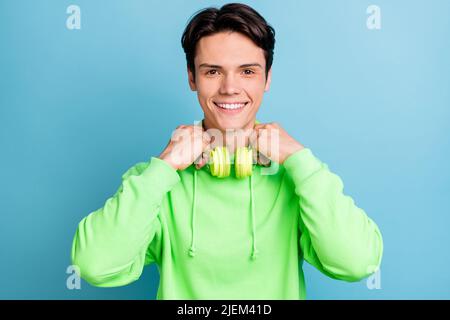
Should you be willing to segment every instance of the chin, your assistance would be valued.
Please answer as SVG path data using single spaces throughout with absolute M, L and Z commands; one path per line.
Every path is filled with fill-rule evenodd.
M 220 120 L 217 122 L 220 130 L 221 129 L 225 130 L 228 129 L 240 129 L 244 127 L 246 123 L 246 122 L 242 120 L 230 119 L 228 120 Z

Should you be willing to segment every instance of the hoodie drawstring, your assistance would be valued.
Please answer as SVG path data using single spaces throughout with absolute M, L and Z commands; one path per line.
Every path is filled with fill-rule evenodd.
M 191 245 L 189 251 L 189 255 L 192 257 L 196 256 L 195 255 L 195 223 L 196 203 L 196 195 L 197 175 L 197 171 L 194 167 L 193 186 L 193 200 L 192 215 L 192 219 L 191 224 L 192 222 L 191 229 L 192 234 L 191 237 Z
M 196 208 L 196 204 L 197 200 L 196 199 L 197 177 L 197 171 L 194 167 L 193 180 L 193 200 L 192 209 L 191 232 L 191 244 L 189 250 L 189 256 L 194 257 L 196 252 L 195 243 L 195 224 Z M 253 185 L 252 174 L 249 178 L 250 188 L 251 216 L 252 238 L 252 244 L 251 257 L 253 260 L 257 258 L 259 252 L 256 246 L 256 237 L 255 214 L 254 204 Z
M 252 236 L 252 252 L 251 257 L 252 259 L 256 259 L 258 254 L 259 253 L 257 248 L 256 247 L 256 234 L 254 206 L 253 186 L 253 179 L 251 174 L 249 178 L 250 182 L 250 194 L 251 208 Z

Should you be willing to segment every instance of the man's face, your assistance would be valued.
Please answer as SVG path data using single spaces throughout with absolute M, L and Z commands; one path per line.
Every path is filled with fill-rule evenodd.
M 231 129 L 252 129 L 257 112 L 262 101 L 264 92 L 269 90 L 271 78 L 271 69 L 266 80 L 265 71 L 265 60 L 264 51 L 253 43 L 248 37 L 236 32 L 221 32 L 213 35 L 201 38 L 197 44 L 195 61 L 195 82 L 192 72 L 188 70 L 190 88 L 197 92 L 198 98 L 203 111 L 207 128 L 216 128 L 220 130 Z

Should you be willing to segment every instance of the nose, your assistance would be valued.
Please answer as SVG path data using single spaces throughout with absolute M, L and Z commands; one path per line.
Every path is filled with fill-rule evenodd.
M 226 95 L 239 94 L 241 91 L 241 89 L 239 81 L 233 74 L 226 74 L 222 79 L 219 92 L 220 92 L 220 94 Z

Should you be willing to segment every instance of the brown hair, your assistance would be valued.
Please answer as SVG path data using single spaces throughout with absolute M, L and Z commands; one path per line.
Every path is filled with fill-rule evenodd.
M 273 61 L 273 53 L 275 42 L 275 31 L 260 14 L 248 5 L 237 3 L 231 3 L 223 6 L 219 9 L 212 7 L 203 9 L 198 12 L 191 18 L 182 35 L 181 42 L 183 48 L 186 55 L 187 65 L 190 71 L 192 72 L 195 80 L 195 69 L 194 60 L 196 52 L 196 46 L 200 38 L 224 31 L 232 31 L 241 33 L 251 39 L 256 45 L 264 50 L 266 65 L 266 78 Z

